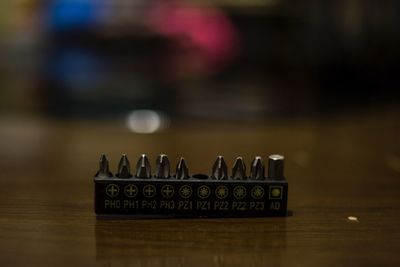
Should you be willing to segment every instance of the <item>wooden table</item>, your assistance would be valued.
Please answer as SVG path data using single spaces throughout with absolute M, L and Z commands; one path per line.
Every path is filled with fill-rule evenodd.
M 202 125 L 180 124 L 163 132 L 147 135 L 133 134 L 117 123 L 63 122 L 22 118 L 2 118 L 0 129 L 0 266 L 88 266 L 92 265 L 109 266 L 313 266 L 400 266 L 400 131 L 399 112 L 390 110 L 322 120 L 312 119 L 267 121 L 256 127 L 251 124 Z M 142 152 L 147 152 L 153 162 L 158 152 L 167 153 L 175 163 L 180 155 L 185 155 L 192 173 L 208 171 L 217 154 L 223 154 L 230 165 L 237 154 L 244 156 L 248 163 L 253 156 L 281 153 L 286 156 L 286 175 L 290 185 L 289 206 L 294 216 L 282 218 L 219 219 L 97 220 L 93 211 L 93 175 L 97 167 L 99 155 L 105 151 L 111 160 L 111 166 L 114 171 L 121 153 L 127 153 L 132 163 Z

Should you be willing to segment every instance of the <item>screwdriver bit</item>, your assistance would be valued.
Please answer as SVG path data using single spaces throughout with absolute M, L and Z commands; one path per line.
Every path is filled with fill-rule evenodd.
M 130 172 L 130 164 L 126 155 L 124 154 L 123 154 L 120 161 L 118 166 L 118 170 L 117 177 L 120 178 L 128 178 L 132 177 L 131 173 Z
M 95 206 L 95 213 L 100 216 L 117 216 L 134 218 L 190 217 L 209 218 L 287 216 L 288 183 L 284 175 L 284 157 L 276 154 L 269 154 L 268 163 L 258 156 L 253 159 L 248 171 L 243 157 L 236 157 L 232 165 L 227 166 L 223 156 L 218 156 L 212 166 L 211 173 L 205 173 L 190 174 L 185 158 L 181 157 L 172 176 L 171 169 L 171 164 L 175 164 L 164 154 L 159 154 L 152 170 L 148 157 L 143 153 L 138 160 L 135 170 L 131 170 L 127 155 L 123 154 L 118 165 L 118 171 L 111 173 L 106 155 L 102 154 L 94 180 Z
M 189 177 L 189 171 L 184 158 L 182 157 L 179 162 L 176 168 L 176 179 L 188 179 Z
M 268 179 L 277 180 L 284 180 L 284 156 L 275 154 L 269 156 L 268 165 Z
M 156 168 L 155 177 L 158 178 L 162 179 L 166 179 L 170 177 L 170 163 L 168 158 L 167 155 L 163 154 L 161 154 L 157 157 L 156 164 Z
M 107 159 L 105 154 L 102 154 L 102 155 L 99 162 L 99 169 L 95 176 L 97 177 L 104 178 L 108 178 L 113 176 L 111 172 L 109 170 L 109 163 Z
M 136 165 L 136 177 L 139 178 L 147 179 L 151 178 L 151 167 L 148 159 L 146 155 L 144 154 L 142 154 L 138 161 Z
M 232 179 L 235 180 L 243 180 L 247 179 L 246 174 L 246 167 L 242 157 L 237 157 L 234 164 L 232 171 Z
M 212 173 L 211 178 L 215 179 L 216 180 L 226 180 L 228 177 L 227 166 L 222 156 L 218 156 L 218 157 L 214 164 L 212 168 Z
M 264 180 L 265 169 L 264 164 L 261 157 L 257 156 L 256 156 L 252 162 L 251 164 L 251 168 L 250 179 L 253 180 Z

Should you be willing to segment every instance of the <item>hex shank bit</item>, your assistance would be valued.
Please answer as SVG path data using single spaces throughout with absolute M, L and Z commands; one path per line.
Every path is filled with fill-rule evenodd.
M 268 161 L 268 179 L 275 180 L 284 180 L 284 156 L 276 154 L 272 155 L 270 155 Z

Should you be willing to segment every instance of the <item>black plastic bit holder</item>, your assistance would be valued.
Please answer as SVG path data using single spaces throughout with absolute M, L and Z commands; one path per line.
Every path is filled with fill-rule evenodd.
M 213 180 L 210 176 L 203 174 L 196 174 L 186 179 L 177 179 L 172 176 L 167 179 L 152 178 L 148 179 L 142 179 L 134 177 L 128 178 L 108 177 L 104 178 L 100 177 L 94 177 L 95 189 L 95 213 L 100 216 L 147 217 L 243 217 L 256 217 L 287 216 L 288 182 L 284 179 L 276 180 L 265 178 L 265 180 L 231 180 Z

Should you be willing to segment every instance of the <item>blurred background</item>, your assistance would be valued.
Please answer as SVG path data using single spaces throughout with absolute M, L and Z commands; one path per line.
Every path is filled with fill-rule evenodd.
M 358 110 L 399 105 L 399 77 L 400 39 L 398 35 L 400 3 L 396 1 L 350 0 L 346 1 L 238 0 L 233 1 L 135 0 L 3 0 L 0 5 L 0 57 L 1 115 L 32 114 L 57 118 L 107 120 L 124 118 L 136 110 L 153 110 L 173 119 L 184 120 L 203 120 L 254 121 L 275 117 L 324 116 Z M 155 115 L 147 112 L 139 114 L 133 119 Z
M 154 133 L 183 127 L 207 129 L 223 125 L 232 125 L 228 132 L 256 127 L 272 127 L 270 122 L 292 124 L 307 121 L 329 123 L 338 118 L 350 118 L 349 123 L 358 121 L 359 116 L 375 117 L 374 126 L 388 118 L 391 124 L 380 127 L 381 132 L 390 133 L 395 144 L 398 131 L 399 79 L 400 40 L 398 32 L 400 21 L 400 2 L 395 0 L 380 1 L 368 0 L 327 1 L 307 0 L 212 0 L 208 1 L 160 0 L 2 0 L 0 6 L 0 113 L 3 137 L 3 152 L 18 145 L 4 141 L 17 135 L 30 136 L 52 132 L 48 125 L 60 124 L 68 131 L 79 125 L 95 125 L 103 131 L 112 128 L 142 134 Z M 29 147 L 45 143 L 46 136 L 41 142 L 29 141 Z M 360 136 L 365 132 L 360 130 L 354 136 Z

